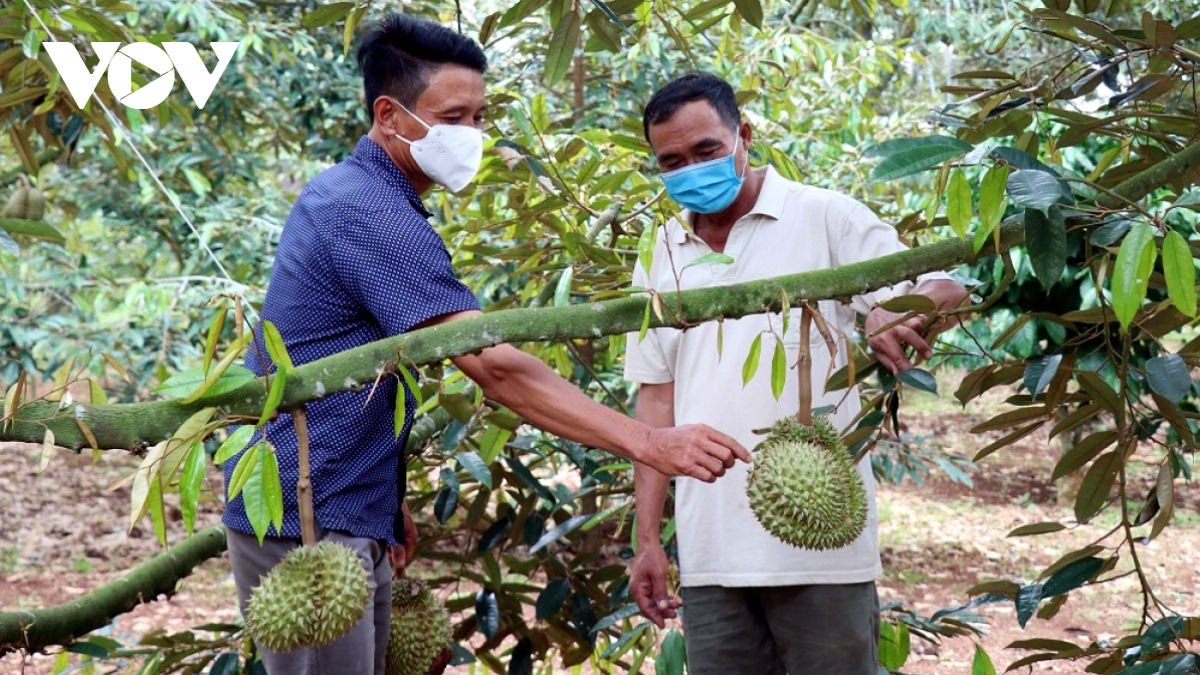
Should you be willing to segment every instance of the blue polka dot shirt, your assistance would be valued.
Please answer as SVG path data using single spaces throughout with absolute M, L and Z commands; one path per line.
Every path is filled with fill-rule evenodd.
M 261 315 L 276 325 L 296 366 L 404 332 L 429 319 L 454 312 L 479 309 L 475 295 L 455 277 L 447 248 L 427 220 L 430 216 L 410 182 L 376 143 L 364 135 L 349 158 L 318 175 L 301 193 L 285 222 Z M 398 439 L 393 432 L 397 379 L 385 376 L 367 401 L 370 391 L 338 393 L 307 404 L 315 517 L 320 527 L 394 544 L 404 539 L 398 511 L 404 492 L 403 448 L 413 421 L 410 414 Z M 297 440 L 291 416 L 283 414 L 266 425 L 266 436 L 276 449 L 284 495 L 285 515 L 281 534 L 272 527 L 267 536 L 301 537 L 295 486 L 298 478 Z M 240 496 L 228 503 L 222 520 L 228 528 L 245 533 L 253 533 Z M 270 365 L 259 332 L 245 359 L 245 366 L 261 377 Z M 236 460 L 223 464 L 228 486 Z M 250 444 L 261 439 L 257 431 Z

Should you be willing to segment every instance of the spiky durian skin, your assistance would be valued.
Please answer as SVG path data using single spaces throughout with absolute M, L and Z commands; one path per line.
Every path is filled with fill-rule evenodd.
M 0 217 L 7 218 L 35 220 L 41 220 L 44 216 L 45 196 L 38 188 L 21 185 L 16 188 L 0 212 Z
M 363 618 L 370 593 L 368 574 L 356 552 L 343 544 L 325 540 L 313 546 L 302 546 L 291 550 L 251 593 L 246 619 L 248 631 L 260 646 L 279 652 L 305 647 L 319 647 L 333 642 L 347 633 Z
M 421 581 L 403 578 L 393 580 L 390 632 L 386 655 L 386 675 L 425 675 L 434 662 L 451 642 L 451 626 L 449 616 L 445 608 Z
M 747 493 L 752 511 L 766 530 L 787 544 L 810 550 L 829 550 L 843 547 L 854 541 L 865 528 L 867 509 L 865 490 L 851 460 L 844 450 L 835 428 L 825 417 L 817 417 L 810 428 L 790 419 L 780 420 L 769 436 L 758 448 L 747 484 Z
M 30 189 L 23 185 L 16 187 L 2 209 L 0 209 L 0 217 L 7 218 L 24 218 L 29 206 Z

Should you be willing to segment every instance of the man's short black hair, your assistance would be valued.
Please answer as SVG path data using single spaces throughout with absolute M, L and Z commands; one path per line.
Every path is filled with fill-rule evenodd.
M 393 13 L 374 24 L 363 37 L 357 52 L 357 60 L 364 84 L 365 101 L 369 117 L 374 122 L 373 103 L 379 96 L 389 95 L 410 109 L 424 91 L 433 72 L 443 64 L 456 64 L 484 73 L 487 67 L 487 60 L 481 47 L 472 39 L 434 22 L 398 13 Z
M 644 132 L 648 138 L 649 127 L 669 120 L 684 106 L 695 101 L 704 100 L 710 103 L 723 121 L 732 129 L 737 130 L 740 124 L 741 117 L 734 90 L 727 82 L 717 76 L 706 73 L 689 73 L 670 82 L 655 93 L 645 107 L 643 117 Z

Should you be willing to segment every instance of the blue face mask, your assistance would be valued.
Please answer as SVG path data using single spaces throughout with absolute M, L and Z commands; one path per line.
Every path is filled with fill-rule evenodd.
M 734 159 L 740 135 L 735 142 L 734 151 L 728 156 L 691 165 L 665 173 L 660 175 L 669 196 L 690 211 L 701 214 L 717 213 L 727 208 L 738 195 L 746 175 L 738 176 Z

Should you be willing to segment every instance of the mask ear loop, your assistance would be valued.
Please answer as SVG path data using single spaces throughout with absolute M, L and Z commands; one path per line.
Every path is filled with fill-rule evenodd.
M 749 163 L 748 147 L 746 147 L 746 158 L 742 176 L 738 176 L 739 180 L 744 180 L 748 172 L 748 161 Z M 735 140 L 734 154 L 736 154 L 737 145 L 741 142 L 740 133 L 736 133 Z
M 430 132 L 433 128 L 423 120 L 408 109 L 404 105 L 392 98 L 387 97 L 401 109 L 425 127 Z M 399 134 L 394 134 L 395 137 L 411 146 L 413 145 L 414 141 L 410 141 Z

